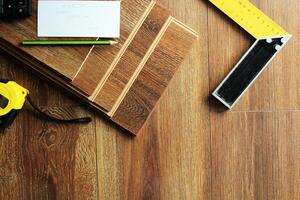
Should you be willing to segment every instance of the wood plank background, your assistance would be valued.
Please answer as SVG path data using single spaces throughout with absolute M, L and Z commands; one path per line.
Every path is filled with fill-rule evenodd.
M 41 106 L 59 107 L 64 106 L 63 110 L 56 111 L 62 114 L 76 109 L 74 115 L 91 115 L 95 121 L 88 125 L 59 125 L 43 121 L 26 105 L 10 129 L 0 131 L 0 199 L 173 199 L 300 199 L 300 103 L 298 59 L 300 55 L 300 27 L 298 21 L 300 17 L 300 2 L 296 0 L 250 0 L 256 5 L 294 35 L 289 43 L 240 101 L 233 111 L 223 112 L 222 106 L 210 98 L 210 94 L 251 44 L 253 40 L 219 11 L 205 0 L 161 0 L 160 2 L 172 10 L 173 15 L 199 32 L 200 36 L 199 41 L 176 75 L 140 134 L 135 138 L 129 136 L 106 120 L 98 113 L 94 113 L 88 108 L 82 108 L 77 101 L 56 87 L 46 82 L 37 75 L 24 71 L 21 64 L 0 52 L 0 76 L 15 80 L 30 90 L 32 98 Z

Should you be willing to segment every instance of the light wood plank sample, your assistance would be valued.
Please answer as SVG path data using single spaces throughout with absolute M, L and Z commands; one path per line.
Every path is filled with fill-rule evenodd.
M 213 23 L 207 23 L 207 11 L 211 22 L 219 13 L 222 18 L 222 14 L 206 1 L 192 0 L 159 0 L 172 11 L 172 15 L 200 32 L 199 40 L 176 73 L 176 77 L 169 85 L 137 137 L 128 137 L 124 132 L 96 113 L 95 122 L 87 127 L 77 127 L 61 125 L 54 126 L 55 135 L 66 139 L 53 138 L 62 146 L 61 152 L 56 145 L 50 149 L 59 154 L 43 154 L 55 166 L 62 166 L 62 154 L 75 157 L 75 165 L 69 165 L 69 171 L 56 167 L 57 173 L 49 173 L 47 165 L 41 161 L 33 162 L 34 158 L 43 155 L 40 151 L 36 151 L 36 145 L 42 144 L 37 138 L 43 129 L 38 129 L 40 122 L 36 115 L 26 109 L 21 112 L 12 128 L 0 134 L 0 199 L 25 199 L 29 196 L 42 199 L 65 199 L 69 197 L 76 199 L 122 199 L 126 200 L 155 199 L 192 199 L 216 200 L 237 199 L 244 195 L 250 199 L 285 199 L 289 200 L 300 199 L 300 149 L 299 138 L 300 112 L 296 110 L 300 106 L 299 83 L 299 72 L 296 61 L 299 54 L 300 27 L 298 21 L 300 0 L 292 0 L 287 3 L 283 0 L 275 1 L 250 0 L 292 33 L 293 37 L 288 45 L 274 61 L 266 75 L 258 80 L 264 84 L 266 78 L 268 83 L 267 87 L 274 91 L 276 99 L 276 108 L 272 110 L 262 106 L 261 102 L 255 102 L 256 98 L 261 96 L 259 88 L 264 86 L 255 85 L 257 89 L 250 91 L 249 95 L 253 101 L 248 101 L 247 97 L 240 101 L 241 109 L 245 109 L 243 101 L 251 105 L 251 111 L 236 111 L 225 113 L 214 112 L 216 105 L 207 100 L 210 94 L 209 88 L 214 89 L 213 85 L 218 83 L 231 67 L 226 64 L 232 54 L 236 59 L 248 45 L 246 36 L 236 38 L 236 33 L 225 29 L 230 21 L 217 20 Z M 15 58 L 5 59 L 0 54 L 0 75 L 13 78 L 24 86 L 30 85 L 29 89 L 34 93 L 43 95 L 37 96 L 38 104 L 54 106 L 69 106 L 80 103 L 80 101 L 71 101 L 68 94 L 57 92 L 61 87 L 49 87 L 47 81 L 35 81 L 38 77 L 22 71 L 23 64 L 13 65 Z M 227 36 L 223 38 L 231 42 L 230 46 L 224 46 L 219 43 L 220 38 L 213 40 L 212 31 L 222 30 Z M 29 171 L 28 167 L 35 169 L 36 175 L 31 176 L 21 172 Z M 226 66 L 224 69 L 213 59 L 222 58 Z M 38 137 L 43 140 L 51 141 L 54 134 L 45 134 L 50 137 Z M 53 127 L 54 124 L 42 123 L 43 128 Z M 79 135 L 75 152 L 73 147 L 75 138 Z M 219 57 L 215 57 L 213 49 L 218 50 Z M 66 171 L 65 178 L 57 177 Z M 48 177 L 53 177 L 53 184 L 49 181 Z M 217 37 L 223 37 L 219 34 L 213 33 Z M 69 172 L 75 178 L 69 178 Z M 208 65 L 208 61 L 216 64 Z M 275 87 L 271 86 L 275 79 Z M 25 160 L 25 155 L 31 160 Z M 71 159 L 66 159 L 68 165 Z M 52 176 L 45 177 L 45 173 Z M 215 16 L 210 15 L 217 11 Z M 25 184 L 29 182 L 31 187 Z M 269 92 L 265 95 L 270 96 Z
M 127 0 L 122 2 L 122 12 L 121 37 L 118 46 L 95 46 L 89 49 L 87 53 L 83 53 L 81 47 L 76 48 L 64 47 L 65 52 L 61 52 L 55 47 L 32 47 L 21 47 L 11 42 L 15 27 L 18 34 L 20 32 L 19 27 L 31 22 L 28 33 L 35 34 L 35 18 L 30 17 L 24 20 L 17 21 L 19 26 L 14 27 L 14 25 L 9 23 L 3 25 L 10 28 L 10 32 L 2 31 L 8 39 L 3 36 L 0 40 L 0 48 L 24 63 L 24 66 L 30 70 L 41 74 L 48 79 L 54 82 L 75 95 L 78 99 L 83 100 L 94 108 L 103 112 L 110 118 L 115 112 L 148 60 L 152 57 L 152 63 L 157 58 L 161 59 L 160 64 L 160 68 L 156 72 L 152 71 L 157 76 L 162 85 L 157 87 L 160 91 L 143 91 L 149 92 L 148 96 L 152 98 L 151 103 L 153 104 L 147 108 L 152 110 L 156 102 L 167 85 L 173 74 L 180 64 L 186 49 L 180 54 L 172 49 L 177 47 L 190 48 L 187 44 L 192 43 L 196 37 L 193 31 L 170 16 L 168 11 L 150 0 Z M 121 72 L 125 76 L 120 77 L 121 83 L 118 87 L 115 94 L 112 94 L 114 100 L 110 102 L 106 106 L 102 106 L 98 101 L 94 101 L 98 94 L 106 83 L 111 84 L 112 77 L 116 79 Z M 36 56 L 29 53 L 28 49 L 41 51 L 42 56 L 44 52 L 42 48 L 46 48 L 46 57 L 52 53 L 56 55 L 61 64 L 54 67 L 49 62 L 41 60 Z M 69 65 L 64 66 L 64 63 L 71 59 L 71 63 L 79 57 L 81 65 L 69 67 Z M 160 44 L 162 36 L 165 41 L 171 40 L 168 46 L 159 45 L 166 50 L 157 50 L 156 46 Z M 172 38 L 168 38 L 170 34 L 171 37 L 178 36 L 182 36 L 181 40 L 171 42 Z M 172 20 L 175 25 L 177 24 L 178 28 L 170 28 L 169 25 Z M 128 62 L 132 61 L 130 66 L 127 66 L 126 71 L 120 72 Z M 111 94 L 106 89 L 107 98 L 105 95 L 101 95 L 109 100 Z M 85 65 L 91 61 L 94 62 L 91 69 Z M 28 38 L 22 35 L 16 41 L 21 41 Z M 165 61 L 168 63 L 163 62 L 165 55 L 173 58 Z M 33 5 L 34 11 L 34 16 L 36 16 L 36 1 Z M 132 129 L 132 134 L 137 134 L 139 129 Z M 131 123 L 131 116 L 127 116 L 128 123 Z M 171 33 L 164 35 L 168 27 Z M 146 118 L 139 122 L 141 127 Z M 148 117 L 151 110 L 146 113 Z M 25 28 L 22 33 L 27 33 Z M 194 38 L 189 36 L 194 34 Z M 52 61 L 52 56 L 48 58 Z M 103 107 L 108 108 L 105 111 Z M 149 84 L 145 81 L 145 85 Z M 124 122 L 119 126 L 123 126 Z M 157 96 L 152 97 L 152 94 Z M 64 54 L 72 56 L 65 56 Z
M 44 64 L 48 65 L 50 70 L 54 70 L 62 75 L 66 78 L 70 80 L 74 77 L 85 58 L 87 54 L 91 48 L 90 46 L 80 46 L 74 47 L 52 46 L 46 47 L 36 46 L 32 47 L 19 45 L 20 42 L 24 40 L 31 40 L 38 39 L 37 34 L 37 30 L 36 26 L 37 22 L 37 0 L 32 0 L 32 16 L 24 19 L 8 21 L 0 20 L 0 39 L 4 40 L 21 49 L 35 59 Z
M 96 103 L 109 112 L 118 99 L 125 87 L 145 56 L 148 50 L 161 30 L 164 25 L 167 26 L 166 22 L 169 17 L 169 11 L 157 4 L 156 4 L 151 11 L 141 27 L 116 66 L 99 92 L 95 100 Z
M 126 49 L 126 44 L 130 39 L 129 37 L 133 32 L 137 25 L 139 26 L 140 21 L 145 13 L 153 6 L 153 2 L 150 0 L 126 0 L 121 2 L 121 30 L 120 37 L 117 44 L 112 46 L 94 46 L 87 59 L 86 59 L 72 83 L 81 90 L 90 96 L 94 91 L 108 72 L 115 59 L 118 59 L 118 55 L 122 50 Z
M 115 112 L 112 117 L 112 120 L 131 132 L 136 133 L 140 130 L 170 81 L 178 67 L 181 63 L 195 41 L 196 35 L 191 32 L 184 29 L 181 24 L 179 24 L 174 20 L 170 25 L 164 35 L 140 73 Z

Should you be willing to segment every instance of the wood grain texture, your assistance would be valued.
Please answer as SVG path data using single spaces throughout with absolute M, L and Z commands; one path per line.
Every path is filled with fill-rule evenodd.
M 75 157 L 75 171 L 71 159 L 67 159 L 70 170 L 57 168 L 58 174 L 53 176 L 54 188 L 46 181 L 40 181 L 48 169 L 42 160 L 50 161 L 56 155 L 33 150 L 37 142 L 32 134 L 39 131 L 40 126 L 56 128 L 58 135 L 66 135 L 57 124 L 45 124 L 28 110 L 23 111 L 12 128 L 5 133 L 0 131 L 0 199 L 25 199 L 29 196 L 37 196 L 41 199 L 65 199 L 69 197 L 76 199 L 126 199 L 130 200 L 151 199 L 193 199 L 278 199 L 289 200 L 300 199 L 300 174 L 299 113 L 298 107 L 300 100 L 298 92 L 298 71 L 294 56 L 300 56 L 298 36 L 300 32 L 297 19 L 300 2 L 295 0 L 286 1 L 250 0 L 277 21 L 294 35 L 290 42 L 242 99 L 235 111 L 221 113 L 217 103 L 209 98 L 210 93 L 232 67 L 235 61 L 230 59 L 238 59 L 251 42 L 247 35 L 237 33 L 239 28 L 233 28 L 229 20 L 223 22 L 221 14 L 205 0 L 160 0 L 161 3 L 172 10 L 172 15 L 199 32 L 200 36 L 191 52 L 174 77 L 178 81 L 171 81 L 159 102 L 137 137 L 130 137 L 123 131 L 97 114 L 95 116 L 96 123 L 88 127 L 94 130 L 95 137 L 86 137 L 87 130 L 81 126 L 64 128 L 68 133 L 73 132 L 72 140 L 78 136 L 75 151 L 73 149 L 74 141 L 69 143 L 55 143 L 54 151 L 58 153 L 54 162 L 56 166 L 62 166 L 63 161 L 59 159 L 66 155 Z M 47 86 L 47 82 L 37 80 L 37 76 L 29 75 L 21 69 L 22 65 L 15 65 L 12 58 L 8 59 L 0 55 L 0 76 L 11 77 L 32 90 L 34 94 L 41 93 L 39 97 L 33 96 L 41 106 L 69 106 L 78 104 L 56 88 Z M 231 44 L 227 46 L 208 38 L 212 34 L 223 38 L 222 34 L 211 33 L 213 31 L 223 32 L 227 39 Z M 36 176 L 25 176 L 24 171 L 30 171 L 29 164 L 33 172 L 39 171 Z M 222 64 L 226 64 L 226 69 L 209 63 Z M 31 182 L 33 187 L 28 189 L 24 182 Z M 256 101 L 262 94 L 266 95 L 265 99 Z M 74 170 L 74 179 L 67 174 Z M 65 172 L 65 178 L 55 178 Z M 219 51 L 216 58 L 212 49 Z M 30 159 L 23 159 L 24 155 L 30 155 Z M 26 139 L 25 147 L 19 144 Z M 63 150 L 59 150 L 59 145 L 64 145 Z M 42 161 L 32 162 L 38 157 Z M 85 163 L 85 155 L 89 159 Z M 95 189 L 99 195 L 95 197 Z M 220 58 L 224 61 L 214 61 Z M 94 183 L 96 176 L 98 184 Z M 97 176 L 94 172 L 97 167 Z
M 0 139 L 0 164 L 1 168 L 0 173 L 0 199 L 7 199 L 78 199 L 97 198 L 96 159 L 95 128 L 94 123 L 87 125 L 64 125 L 46 122 L 42 119 L 27 105 L 26 105 L 10 129 L 1 130 Z M 0 70 L 1 76 L 18 82 L 31 91 L 32 98 L 41 106 L 56 106 L 60 105 L 66 107 L 63 109 L 52 108 L 51 111 L 62 117 L 85 115 L 93 115 L 82 109 L 71 106 L 76 104 L 54 88 L 49 87 L 45 82 L 23 71 L 20 66 L 13 63 L 13 60 L 8 60 L 1 54 L 0 58 L 1 62 L 1 66 Z
M 32 0 L 32 16 L 21 20 L 6 21 L 0 20 L 0 39 L 3 39 L 20 48 L 25 52 L 35 58 L 39 61 L 46 64 L 52 69 L 58 72 L 70 80 L 74 77 L 79 68 L 81 64 L 84 60 L 91 47 L 85 46 L 71 48 L 67 47 L 24 47 L 18 44 L 24 40 L 31 40 L 38 39 L 37 34 L 37 0 Z
M 174 19 L 171 23 L 152 54 L 141 71 L 138 76 L 113 115 L 112 120 L 131 132 L 136 133 L 139 131 L 148 117 L 176 71 L 189 51 L 196 38 L 194 34 L 183 29 L 181 24 L 178 24 Z
M 276 195 L 278 199 L 300 199 L 300 152 L 300 139 L 299 135 L 300 123 L 300 112 L 298 111 L 292 112 L 286 111 L 276 112 L 275 118 L 276 136 L 276 140 L 278 160 L 276 168 Z
M 286 4 L 282 1 L 277 1 L 269 5 L 268 9 L 274 18 L 288 30 L 293 36 L 283 51 L 276 58 L 273 63 L 274 75 L 274 85 L 273 89 L 274 91 L 275 107 L 280 110 L 285 109 L 300 109 L 300 102 L 299 100 L 300 96 L 299 92 L 297 92 L 300 86 L 299 75 L 299 66 L 298 61 L 300 49 L 300 27 L 297 20 L 300 16 L 300 11 L 299 13 L 300 5 L 298 2 L 292 1 L 288 4 Z M 283 10 L 287 10 L 290 12 L 283 12 Z
M 80 70 L 74 79 L 72 83 L 90 96 L 94 92 L 98 85 L 104 77 L 116 58 L 121 49 L 125 47 L 124 45 L 126 42 L 129 36 L 137 25 L 140 20 L 142 16 L 146 11 L 150 4 L 151 0 L 125 0 L 121 2 L 121 31 L 119 40 L 117 45 L 109 46 L 94 46 L 89 56 L 80 69 Z
M 152 19 L 154 14 L 158 17 L 157 24 L 150 20 L 145 24 L 148 30 L 152 30 L 152 37 L 149 42 L 144 39 L 142 43 L 139 38 L 146 39 L 145 32 L 142 37 L 140 32 L 137 38 L 135 38 L 136 35 L 153 8 L 156 4 L 156 1 L 146 0 L 128 0 L 120 2 L 122 6 L 121 21 L 121 33 L 120 40 L 117 45 L 112 46 L 95 46 L 90 48 L 82 64 L 77 70 L 74 81 L 65 80 L 66 76 L 64 72 L 58 73 L 57 69 L 49 65 L 49 63 L 43 63 L 39 58 L 34 55 L 30 55 L 27 51 L 15 44 L 10 42 L 9 38 L 14 38 L 14 36 L 8 36 L 8 41 L 4 38 L 0 38 L 0 45 L 1 49 L 13 56 L 23 63 L 25 67 L 32 71 L 37 72 L 54 82 L 75 95 L 79 99 L 84 101 L 88 104 L 92 106 L 97 110 L 103 111 L 106 115 L 111 116 L 111 111 L 105 111 L 103 107 L 99 105 L 97 101 L 93 101 L 101 88 L 117 64 L 118 69 L 122 66 L 122 71 L 126 72 L 123 68 L 125 63 L 119 63 L 120 59 L 123 57 L 124 52 L 128 53 L 127 49 L 133 40 L 138 39 L 139 43 L 133 43 L 135 51 L 139 53 L 139 59 L 142 59 L 141 65 L 138 68 L 142 67 L 150 55 L 154 46 L 150 45 L 152 40 L 159 41 L 162 34 L 158 35 L 160 28 L 168 16 L 169 12 L 165 9 L 161 8 L 158 11 L 154 10 L 150 17 Z M 134 73 L 139 73 L 133 69 L 138 66 L 128 67 L 128 73 L 125 79 L 133 79 L 127 84 L 129 88 L 136 76 L 130 77 Z M 89 67 L 85 67 L 85 64 L 90 58 L 92 61 L 95 54 L 92 52 L 100 53 L 94 63 Z M 123 98 L 125 94 L 128 90 L 122 90 L 126 81 L 120 80 L 124 82 L 120 89 L 121 93 L 120 97 L 115 104 L 119 103 L 119 99 Z M 31 16 L 33 17 L 18 21 L 18 24 L 22 26 L 26 24 L 26 20 L 32 22 L 36 16 Z M 20 32 L 19 27 L 9 23 L 8 24 L 12 30 L 4 35 L 13 35 L 13 28 L 17 28 L 16 32 Z M 68 69 L 68 66 L 63 66 L 64 62 L 62 62 L 59 68 L 63 68 L 74 72 L 73 67 L 72 69 Z M 62 61 L 67 62 L 63 54 L 58 55 Z M 101 62 L 98 58 L 106 60 L 110 58 L 112 62 Z M 32 33 L 34 28 L 34 24 L 28 27 Z M 188 31 L 182 25 L 181 31 Z M 57 50 L 51 47 L 46 47 L 53 51 Z M 36 3 L 35 1 L 32 8 L 36 9 Z M 90 92 L 84 89 L 83 89 L 85 86 Z M 25 28 L 22 33 L 26 32 Z M 96 50 L 97 47 L 102 49 Z M 98 66 L 98 64 L 103 65 L 105 66 Z M 77 58 L 77 54 L 73 55 Z M 177 62 L 175 58 L 173 62 Z M 130 51 L 134 48 L 132 46 Z M 144 28 L 140 31 L 143 32 Z M 137 47 L 140 45 L 140 49 Z M 33 49 L 36 47 L 30 47 Z M 138 134 L 136 132 L 132 134 Z M 84 80 L 83 82 L 79 80 Z
M 173 15 L 189 25 L 200 33 L 199 41 L 195 42 L 193 49 L 176 74 L 176 81 L 171 81 L 158 104 L 138 136 L 134 138 L 129 138 L 119 133 L 126 133 L 99 119 L 97 126 L 103 134 L 97 134 L 99 176 L 99 192 L 101 199 L 210 199 L 210 155 L 209 108 L 206 102 L 209 91 L 208 76 L 202 76 L 208 74 L 207 55 L 207 4 L 196 0 L 189 1 L 188 7 L 193 8 L 195 12 L 186 12 L 184 8 L 187 4 L 186 0 L 179 0 L 175 1 L 160 1 L 165 5 L 171 8 Z
M 299 112 L 280 112 L 234 112 L 222 115 L 211 114 L 212 134 L 212 145 L 216 147 L 212 149 L 212 193 L 214 199 L 299 199 L 300 195 L 299 191 L 300 183 L 299 155 L 300 141 L 297 135 L 299 127 Z
M 123 55 L 104 84 L 101 88 L 95 99 L 95 102 L 106 110 L 110 111 L 116 102 L 132 76 L 138 68 L 141 62 L 152 44 L 157 37 L 163 26 L 169 17 L 169 11 L 162 7 L 158 4 L 156 4 L 151 11 L 141 27 Z

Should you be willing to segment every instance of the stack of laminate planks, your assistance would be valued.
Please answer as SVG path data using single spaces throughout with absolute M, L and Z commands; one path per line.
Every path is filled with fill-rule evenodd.
M 84 46 L 72 47 L 56 46 L 24 47 L 19 45 L 19 41 L 37 39 L 36 16 L 37 1 L 33 0 L 33 15 L 25 19 L 14 21 L 0 21 L 0 47 L 24 63 L 26 67 L 43 75 L 47 78 L 69 91 L 79 98 L 105 113 L 110 119 L 133 134 L 137 134 L 151 113 L 154 107 L 186 55 L 197 38 L 197 34 L 192 30 L 171 16 L 168 10 L 151 0 L 122 0 L 121 5 L 121 35 L 116 46 Z

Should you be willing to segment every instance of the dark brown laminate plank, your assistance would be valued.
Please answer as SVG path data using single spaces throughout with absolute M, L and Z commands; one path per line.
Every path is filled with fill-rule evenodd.
M 273 112 L 230 112 L 223 114 L 211 112 L 212 136 L 212 199 L 300 199 L 300 168 L 299 170 L 300 162 L 300 140 L 298 135 L 300 111 L 277 111 Z
M 95 122 L 83 125 L 67 124 L 59 124 L 47 122 L 26 104 L 17 117 L 11 128 L 5 130 L 1 130 L 0 139 L 0 199 L 76 199 L 81 198 L 86 199 L 88 198 L 97 199 L 97 181 L 95 131 Z M 0 57 L 1 67 L 0 69 L 1 77 L 14 80 L 28 89 L 31 93 L 31 97 L 40 107 L 51 106 L 47 110 L 57 117 L 76 117 L 90 115 L 94 118 L 92 114 L 88 112 L 68 97 L 63 93 L 57 91 L 57 88 L 49 87 L 47 83 L 24 71 L 20 65 L 13 62 L 13 59 L 8 59 L 1 54 Z
M 300 2 L 296 0 L 293 0 L 288 3 L 284 1 L 271 1 L 268 5 L 267 9 L 272 15 L 271 17 L 273 18 L 287 30 L 292 36 L 292 37 L 284 49 L 281 51 L 273 62 L 272 66 L 270 66 L 274 68 L 274 88 L 273 86 L 274 94 L 275 106 L 277 110 L 286 109 L 300 109 L 300 98 L 299 89 L 300 85 L 299 78 L 300 74 L 299 67 L 300 43 L 300 28 L 299 24 L 300 12 Z
M 112 117 L 112 120 L 126 129 L 134 133 L 138 133 L 144 123 L 162 94 L 179 66 L 190 49 L 191 45 L 195 43 L 196 36 L 190 32 L 182 28 L 182 26 L 172 21 L 164 35 L 135 81 L 116 110 Z
M 183 21 L 199 33 L 199 41 L 196 41 L 193 49 L 179 68 L 174 78 L 170 83 L 151 115 L 137 137 L 127 137 L 126 132 L 102 120 L 97 120 L 97 137 L 99 185 L 99 199 L 126 199 L 130 200 L 151 199 L 206 199 L 210 199 L 210 143 L 209 110 L 207 99 L 209 95 L 209 89 L 207 55 L 207 6 L 205 1 L 193 0 L 165 0 L 160 2 L 169 8 L 177 18 Z
M 112 46 L 94 46 L 94 47 L 78 73 L 74 79 L 72 83 L 81 90 L 89 95 L 93 95 L 92 94 L 107 72 L 116 58 L 118 54 L 123 47 L 129 36 L 137 25 L 139 21 L 143 15 L 146 11 L 150 4 L 151 0 L 125 0 L 121 2 L 121 30 L 120 37 L 117 44 Z
M 116 66 L 99 92 L 94 102 L 103 108 L 108 111 L 110 111 L 116 102 L 132 76 L 139 66 L 139 65 L 150 47 L 160 31 L 167 20 L 169 16 L 169 11 L 157 4 L 156 4 L 151 11 L 141 27 Z

